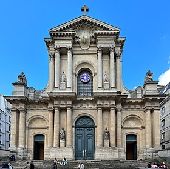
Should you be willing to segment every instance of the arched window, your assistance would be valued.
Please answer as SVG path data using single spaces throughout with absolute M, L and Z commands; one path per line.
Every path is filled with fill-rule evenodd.
M 93 90 L 93 80 L 91 72 L 88 70 L 83 70 L 78 74 L 77 81 L 77 92 L 78 96 L 92 96 Z

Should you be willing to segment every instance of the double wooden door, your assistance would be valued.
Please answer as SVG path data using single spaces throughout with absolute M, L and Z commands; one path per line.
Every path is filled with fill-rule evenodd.
M 77 121 L 75 131 L 75 159 L 78 160 L 92 160 L 94 159 L 95 143 L 95 132 L 94 123 L 92 119 L 88 117 L 84 116 L 86 117 L 82 117 Z

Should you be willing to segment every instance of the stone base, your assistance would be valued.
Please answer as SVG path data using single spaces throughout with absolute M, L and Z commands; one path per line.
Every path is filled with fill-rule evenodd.
M 105 160 L 118 160 L 118 149 L 117 148 L 107 147 L 103 147 L 101 148 L 96 148 L 95 155 L 95 160 L 102 160 L 100 159 Z
M 105 90 L 109 89 L 109 82 L 104 82 L 104 88 Z
M 64 157 L 68 160 L 73 160 L 74 158 L 73 154 L 73 150 L 74 149 L 65 147 L 61 148 L 62 147 L 58 148 L 53 148 L 55 147 L 51 148 L 50 152 L 50 156 L 51 160 L 55 160 L 53 159 L 57 158 L 57 160 L 62 160 Z
M 152 148 L 149 148 L 145 149 L 143 155 L 145 160 L 146 159 L 154 159 L 159 157 L 158 154 L 158 149 Z
M 109 140 L 104 140 L 104 147 L 109 147 Z
M 65 90 L 66 88 L 66 82 L 61 82 L 60 84 L 60 88 L 61 90 Z
M 25 148 L 18 148 L 17 158 L 20 159 L 25 160 L 23 159 L 27 159 L 27 152 Z
M 60 140 L 60 146 L 61 148 L 65 147 L 65 140 Z

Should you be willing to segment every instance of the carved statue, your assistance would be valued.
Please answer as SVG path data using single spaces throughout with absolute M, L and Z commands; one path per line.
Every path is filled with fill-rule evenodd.
M 66 76 L 64 72 L 61 74 L 61 82 L 66 82 Z
M 145 78 L 145 82 L 149 82 L 153 81 L 152 75 L 154 74 L 149 70 L 148 71 L 146 74 Z
M 105 140 L 109 140 L 110 136 L 110 134 L 107 128 L 106 128 L 104 132 L 104 138 Z
M 106 71 L 104 74 L 104 82 L 109 82 L 109 81 Z
M 18 76 L 18 82 L 20 83 L 27 84 L 27 80 L 25 75 L 24 72 L 20 72 L 22 73 Z
M 65 131 L 63 127 L 60 131 L 60 140 L 65 140 Z

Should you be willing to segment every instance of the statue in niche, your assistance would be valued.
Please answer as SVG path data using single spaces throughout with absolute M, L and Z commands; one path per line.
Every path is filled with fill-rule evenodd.
M 153 74 L 149 69 L 148 72 L 146 74 L 145 79 L 145 83 L 148 82 L 154 81 L 153 80 L 153 76 L 152 78 Z
M 60 140 L 65 140 L 65 131 L 63 127 L 60 131 Z
M 106 71 L 104 74 L 104 82 L 109 82 L 109 81 Z
M 104 138 L 105 140 L 109 140 L 110 136 L 110 134 L 107 128 L 106 128 L 104 132 Z
M 22 73 L 18 76 L 18 82 L 20 83 L 27 84 L 27 80 L 25 75 L 24 72 L 20 72 Z
M 64 72 L 61 74 L 61 82 L 66 82 L 66 76 Z

